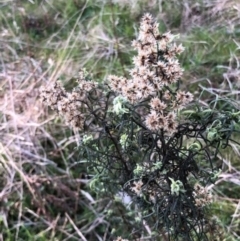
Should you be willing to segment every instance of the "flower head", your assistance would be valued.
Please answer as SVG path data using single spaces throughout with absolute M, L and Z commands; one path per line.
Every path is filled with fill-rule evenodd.
M 168 106 L 157 97 L 155 97 L 151 99 L 150 103 L 150 107 L 154 110 L 158 112 L 161 112 Z

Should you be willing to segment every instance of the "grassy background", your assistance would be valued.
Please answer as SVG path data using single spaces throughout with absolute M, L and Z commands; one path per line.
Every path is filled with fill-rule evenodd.
M 127 76 L 132 63 L 133 52 L 130 45 L 132 40 L 137 36 L 139 21 L 145 12 L 150 12 L 157 18 L 162 32 L 171 31 L 175 34 L 180 34 L 179 43 L 183 43 L 185 51 L 179 59 L 185 71 L 182 80 L 182 88 L 191 90 L 197 98 L 202 93 L 202 103 L 207 102 L 209 98 L 228 97 L 239 104 L 240 72 L 239 62 L 240 58 L 240 5 L 238 0 L 198 0 L 169 1 L 153 0 L 149 1 L 139 0 L 90 0 L 86 1 L 80 0 L 2 0 L 0 4 L 0 241 L 27 240 L 45 241 L 80 240 L 110 240 L 120 235 L 133 240 L 134 236 L 126 227 L 137 224 L 134 215 L 118 200 L 98 194 L 86 185 L 89 179 L 85 163 L 79 156 L 76 147 L 77 136 L 66 126 L 39 102 L 39 86 L 60 79 L 69 90 L 73 87 L 79 70 L 84 67 L 92 74 L 95 80 L 102 81 L 110 74 L 123 75 Z M 240 226 L 239 222 L 240 208 L 240 175 L 239 146 L 232 143 L 233 148 L 223 152 L 223 171 L 215 186 L 210 187 L 215 200 L 210 211 L 219 226 L 218 235 L 213 240 L 240 241 Z M 120 218 L 120 213 L 126 213 L 125 220 Z M 163 236 L 157 240 L 166 241 Z M 144 240 L 152 240 L 146 236 Z

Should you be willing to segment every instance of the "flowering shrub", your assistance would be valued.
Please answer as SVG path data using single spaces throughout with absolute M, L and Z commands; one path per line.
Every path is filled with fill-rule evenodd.
M 73 129 L 79 130 L 82 138 L 79 147 L 80 156 L 88 161 L 89 172 L 93 171 L 97 175 L 90 181 L 90 187 L 98 191 L 113 195 L 123 191 L 129 195 L 140 213 L 142 222 L 152 230 L 152 236 L 162 234 L 174 240 L 208 240 L 207 232 L 208 224 L 205 213 L 207 207 L 211 202 L 211 195 L 207 187 L 217 179 L 221 165 L 219 150 L 228 147 L 232 135 L 239 123 L 239 111 L 228 101 L 223 110 L 215 104 L 213 108 L 202 106 L 197 102 L 193 102 L 193 94 L 179 89 L 179 82 L 183 72 L 176 57 L 185 49 L 180 45 L 173 43 L 174 36 L 170 33 L 160 34 L 158 30 L 158 25 L 150 14 L 145 14 L 141 21 L 139 37 L 131 43 L 137 51 L 137 55 L 133 59 L 134 66 L 128 78 L 111 75 L 106 82 L 100 84 L 92 81 L 89 75 L 85 70 L 81 71 L 78 81 L 78 86 L 70 93 L 65 91 L 60 82 L 54 83 L 54 85 L 42 88 L 42 100 L 53 109 L 59 113 Z M 125 240 L 120 237 L 116 240 Z

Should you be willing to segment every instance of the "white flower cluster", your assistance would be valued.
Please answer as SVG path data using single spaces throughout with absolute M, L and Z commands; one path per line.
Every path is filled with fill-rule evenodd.
M 89 108 L 87 98 L 87 93 L 91 90 L 96 87 L 96 83 L 85 80 L 85 75 L 84 71 L 79 73 L 80 78 L 78 80 L 79 87 L 70 93 L 66 92 L 60 82 L 58 81 L 49 86 L 41 87 L 41 99 L 45 104 L 49 106 L 53 109 L 58 111 L 59 114 L 65 118 L 66 123 L 75 129 L 83 129 L 84 123 L 86 119 L 86 116 L 89 112 Z
M 142 19 L 140 27 L 140 31 L 138 39 L 133 41 L 132 46 L 137 50 L 138 55 L 133 58 L 134 67 L 130 72 L 131 79 L 129 79 L 112 75 L 108 78 L 111 89 L 117 93 L 127 98 L 127 100 L 133 104 L 143 101 L 149 100 L 150 112 L 145 119 L 146 126 L 153 131 L 157 131 L 161 129 L 165 130 L 169 135 L 173 134 L 176 130 L 177 125 L 176 120 L 176 113 L 193 99 L 192 93 L 182 91 L 170 92 L 171 86 L 172 84 L 177 82 L 182 75 L 183 70 L 182 70 L 176 57 L 176 55 L 181 53 L 184 49 L 181 44 L 178 46 L 172 43 L 174 37 L 170 32 L 160 35 L 158 28 L 158 24 L 155 22 L 150 14 L 145 14 Z

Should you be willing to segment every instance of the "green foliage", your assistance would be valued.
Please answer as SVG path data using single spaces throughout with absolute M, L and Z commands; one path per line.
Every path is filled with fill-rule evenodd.
M 229 58 L 229 53 L 233 53 L 236 48 L 236 45 L 233 40 L 231 35 L 227 34 L 225 29 L 220 29 L 213 31 L 207 29 L 197 28 L 193 29 L 192 33 L 187 36 L 187 41 L 184 45 L 187 50 L 180 59 L 183 60 L 183 64 L 186 63 L 186 70 L 193 72 L 202 77 L 204 71 L 206 78 L 212 78 L 216 79 L 221 76 L 222 72 L 219 72 L 218 66 L 223 66 L 228 64 Z

